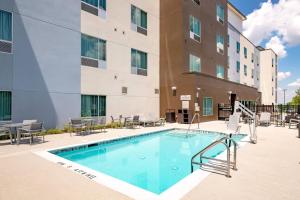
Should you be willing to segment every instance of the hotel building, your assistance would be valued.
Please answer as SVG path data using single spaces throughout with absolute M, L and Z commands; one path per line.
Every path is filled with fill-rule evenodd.
M 261 98 L 261 94 L 255 86 L 254 78 L 251 77 L 251 72 L 254 68 L 254 64 L 246 68 L 248 78 L 232 72 L 231 64 L 245 61 L 240 55 L 243 54 L 243 50 L 237 53 L 232 53 L 228 45 L 233 47 L 238 42 L 244 41 L 239 35 L 228 37 L 228 4 L 227 0 L 216 0 L 206 1 L 188 0 L 185 1 L 177 0 L 172 1 L 161 1 L 160 46 L 160 89 L 161 87 L 160 111 L 162 116 L 168 110 L 175 110 L 180 122 L 189 123 L 196 109 L 200 111 L 201 121 L 218 120 L 218 104 L 233 104 L 235 100 L 239 100 L 247 102 L 254 102 Z M 249 58 L 251 63 L 251 52 L 254 52 L 254 48 L 241 45 L 249 49 Z M 238 28 L 241 29 L 242 25 L 239 21 L 239 15 L 236 20 L 238 24 Z M 238 41 L 233 41 L 235 36 Z
M 159 113 L 159 1 L 129 0 L 85 0 L 79 1 L 71 0 L 63 1 L 57 0 L 45 1 L 0 0 L 0 120 L 11 120 L 15 122 L 25 119 L 38 119 L 45 122 L 46 128 L 55 127 L 61 127 L 72 118 L 89 116 L 110 118 L 110 116 L 119 117 L 119 115 L 128 116 L 135 114 L 158 117 Z
M 46 128 L 61 127 L 72 118 L 87 117 L 101 117 L 110 123 L 110 117 L 129 116 L 136 114 L 148 118 L 157 118 L 164 115 L 170 109 L 175 110 L 178 117 L 183 121 L 183 113 L 188 112 L 190 118 L 196 110 L 200 110 L 201 121 L 218 120 L 218 104 L 233 104 L 234 100 L 240 100 L 246 103 L 257 101 L 266 104 L 276 103 L 277 73 L 277 57 L 273 51 L 256 47 L 241 34 L 243 21 L 246 17 L 225 0 L 154 0 L 150 1 L 142 0 L 83 0 L 79 1 L 71 0 L 62 1 L 58 0 L 46 1 L 0 0 L 0 121 L 9 120 L 20 122 L 25 119 L 37 119 L 45 122 Z

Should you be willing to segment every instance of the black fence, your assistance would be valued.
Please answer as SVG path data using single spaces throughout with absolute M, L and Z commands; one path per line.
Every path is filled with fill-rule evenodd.
M 264 112 L 277 113 L 282 115 L 283 114 L 300 114 L 300 105 L 244 105 L 249 109 L 257 114 Z M 218 104 L 218 118 L 219 120 L 223 120 L 229 117 L 233 112 L 232 106 L 229 104 Z

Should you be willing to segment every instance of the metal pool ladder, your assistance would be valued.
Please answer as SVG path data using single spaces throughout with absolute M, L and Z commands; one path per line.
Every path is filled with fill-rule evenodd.
M 230 174 L 230 169 L 237 170 L 236 164 L 237 144 L 233 139 L 227 136 L 225 136 L 218 140 L 217 140 L 209 145 L 205 148 L 193 156 L 191 160 L 191 173 L 195 172 L 194 171 L 194 165 L 199 165 L 200 168 L 204 170 L 216 173 L 225 175 L 227 177 L 231 177 Z M 219 144 L 223 144 L 226 148 L 227 152 L 227 159 L 225 160 L 204 156 L 206 152 L 214 147 Z M 234 144 L 233 145 L 233 161 L 231 161 L 230 147 L 230 143 Z M 198 156 L 200 160 L 200 162 L 195 161 L 195 160 Z M 203 162 L 203 159 L 209 161 L 206 163 Z
M 188 129 L 186 133 L 186 137 L 187 136 L 191 129 L 191 127 L 193 123 L 197 116 L 198 122 L 198 130 L 200 127 L 200 116 L 199 112 L 195 112 L 195 113 L 192 119 L 190 124 L 189 125 Z

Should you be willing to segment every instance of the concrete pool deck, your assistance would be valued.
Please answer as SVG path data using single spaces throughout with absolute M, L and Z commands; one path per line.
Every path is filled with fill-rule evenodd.
M 162 129 L 161 128 L 144 128 L 132 130 L 122 129 L 110 129 L 105 133 L 96 134 L 85 136 L 74 136 L 72 137 L 68 134 L 46 136 L 45 143 L 31 145 L 27 144 L 15 145 L 10 145 L 8 141 L 0 141 L 0 200 L 37 200 L 41 199 L 46 200 L 64 200 L 69 199 L 76 200 L 87 199 L 85 200 L 104 199 L 115 200 L 131 199 L 124 195 L 90 180 L 42 158 L 32 152 L 38 151 L 70 145 L 133 135 L 143 132 L 148 132 Z M 278 199 L 296 200 L 300 199 L 300 139 L 296 137 L 298 133 L 296 129 L 292 129 L 270 126 L 270 127 L 258 127 L 258 144 L 249 144 L 238 150 L 238 171 L 232 171 L 232 178 L 227 178 L 224 176 L 212 174 L 182 198 L 188 200 L 205 199 L 250 199 L 256 199 L 271 200 Z M 201 123 L 201 130 L 222 131 L 225 127 L 225 123 L 221 121 Z M 187 128 L 187 125 L 169 124 L 163 128 Z M 249 129 L 247 125 L 243 125 L 241 133 L 248 133 Z

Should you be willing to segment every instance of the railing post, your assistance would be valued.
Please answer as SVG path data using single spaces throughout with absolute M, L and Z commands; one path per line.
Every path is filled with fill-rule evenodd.
M 298 125 L 298 138 L 300 138 L 300 122 Z
M 230 149 L 227 145 L 227 172 L 226 177 L 230 178 L 231 177 L 230 174 Z

